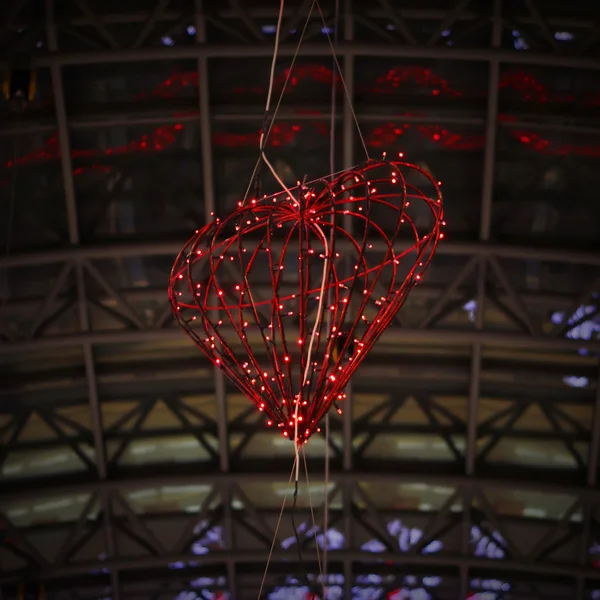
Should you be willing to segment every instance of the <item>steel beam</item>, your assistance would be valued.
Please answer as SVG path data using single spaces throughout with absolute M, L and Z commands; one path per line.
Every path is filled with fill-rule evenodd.
M 68 118 L 70 130 L 98 129 L 139 125 L 158 125 L 197 122 L 199 118 L 199 111 L 186 105 L 180 105 L 175 102 L 167 108 L 163 105 L 159 109 L 148 105 L 143 109 L 134 103 L 118 109 L 106 109 Z M 360 123 L 379 123 L 392 120 L 405 123 L 469 126 L 484 126 L 486 121 L 482 116 L 453 116 L 441 114 L 406 115 L 401 112 L 388 112 L 383 116 L 377 113 L 355 111 Z M 550 116 L 541 122 L 519 120 L 498 122 L 499 127 L 507 129 L 546 131 L 587 135 L 600 135 L 600 128 L 596 128 L 565 124 L 563 118 Z M 56 131 L 56 124 L 48 118 L 39 120 L 31 119 L 18 127 L 14 124 L 6 124 L 0 128 L 0 137 Z M 246 123 L 260 124 L 263 115 L 259 112 L 233 112 L 219 112 L 219 108 L 213 107 L 210 121 L 229 124 Z M 314 114 L 304 114 L 282 109 L 277 114 L 278 121 L 311 122 L 318 120 Z M 311 108 L 327 110 L 322 106 L 314 103 Z M 339 116 L 335 119 L 343 120 Z
M 43 499 L 86 493 L 96 494 L 115 489 L 122 493 L 129 491 L 167 486 L 209 485 L 222 486 L 237 484 L 242 486 L 255 483 L 286 483 L 289 478 L 289 469 L 276 470 L 255 470 L 247 468 L 237 472 L 223 473 L 219 471 L 209 472 L 181 473 L 173 472 L 151 475 L 142 471 L 138 474 L 128 474 L 127 478 L 86 481 L 78 474 L 74 474 L 72 480 L 66 483 L 54 483 L 44 486 Z M 489 489 L 531 491 L 585 498 L 592 502 L 600 501 L 600 488 L 537 481 L 531 478 L 517 479 L 479 476 L 475 478 L 469 476 L 446 473 L 413 473 L 403 472 L 399 469 L 386 473 L 375 472 L 371 470 L 361 471 L 356 469 L 350 472 L 331 470 L 330 481 L 341 487 L 354 482 L 361 482 L 377 485 L 410 484 L 414 483 L 457 488 L 468 490 Z M 0 501 L 3 505 L 28 499 L 40 498 L 40 487 L 26 482 L 16 482 L 12 485 L 4 484 L 0 492 Z M 294 453 L 290 446 L 290 456 Z
M 77 206 L 71 160 L 71 151 L 61 68 L 58 64 L 51 66 L 51 76 L 58 130 L 61 166 L 65 196 L 69 241 L 71 245 L 78 246 L 80 242 Z M 95 456 L 99 480 L 105 480 L 107 476 L 107 469 L 101 416 L 92 346 L 89 342 L 82 345 L 89 398 L 89 404 L 93 429 Z M 89 331 L 90 327 L 87 298 L 85 288 L 83 261 L 79 260 L 75 265 L 78 302 L 79 321 L 82 331 Z M 106 549 L 110 558 L 115 556 L 114 532 L 112 527 L 110 502 L 106 493 L 100 494 L 103 518 L 103 527 Z M 48 44 L 50 51 L 58 51 L 57 32 L 54 16 L 54 0 L 46 0 L 47 32 Z M 113 600 L 120 600 L 118 572 L 112 570 L 110 575 Z
M 34 266 L 81 260 L 103 260 L 117 258 L 163 256 L 177 256 L 187 238 L 173 241 L 126 243 L 115 243 L 91 246 L 76 246 L 65 249 L 51 249 L 41 252 L 28 252 L 0 257 L 0 269 L 7 268 Z M 600 253 L 571 250 L 567 248 L 535 247 L 504 245 L 486 242 L 452 241 L 448 240 L 440 243 L 436 254 L 450 256 L 477 256 L 485 258 L 491 256 L 501 259 L 514 260 L 526 260 L 572 264 L 600 267 Z M 376 252 L 385 249 L 374 240 L 373 248 Z M 347 246 L 341 241 L 338 245 L 342 251 Z M 404 247 L 399 243 L 397 249 Z
M 567 338 L 552 338 L 509 332 L 466 330 L 428 329 L 390 328 L 386 333 L 386 343 L 444 346 L 444 345 L 471 345 L 477 343 L 497 347 L 510 348 L 514 350 L 536 350 L 545 352 L 572 353 L 574 357 L 580 349 L 595 353 L 600 352 L 600 341 L 588 340 L 574 340 Z M 99 332 L 83 332 L 78 334 L 52 337 L 44 337 L 33 340 L 0 342 L 0 356 L 46 350 L 54 350 L 79 345 L 89 344 L 94 345 L 121 344 L 136 342 L 150 343 L 155 342 L 163 342 L 174 339 L 183 341 L 182 333 L 177 329 L 124 330 Z M 225 336 L 226 328 L 221 329 Z
M 510 579 L 511 576 L 532 575 L 572 578 L 581 577 L 596 581 L 600 580 L 600 571 L 591 567 L 583 567 L 561 563 L 530 563 L 526 561 L 496 560 L 479 559 L 475 557 L 451 556 L 441 554 L 409 555 L 393 552 L 375 553 L 353 550 L 343 550 L 331 552 L 331 562 L 377 562 L 394 564 L 401 560 L 403 568 L 410 566 L 421 566 L 429 569 L 449 568 L 458 570 L 462 567 L 480 570 L 494 576 Z M 145 570 L 165 567 L 169 563 L 184 562 L 198 562 L 198 556 L 191 554 L 180 554 L 161 557 L 151 556 L 136 558 L 122 558 L 94 563 L 89 562 L 53 568 L 41 572 L 41 579 L 46 581 L 88 575 L 92 569 L 129 570 Z M 223 551 L 202 555 L 201 566 L 212 566 L 225 565 L 230 560 L 238 564 L 251 565 L 265 564 L 269 558 L 273 562 L 287 563 L 297 560 L 296 551 L 293 549 L 287 552 L 276 551 L 271 555 L 263 550 Z M 314 552 L 305 550 L 303 556 L 305 561 L 316 562 L 317 556 Z
M 588 467 L 588 486 L 595 486 L 597 481 L 600 453 L 600 362 L 598 368 L 596 382 L 596 398 L 595 402 L 590 444 L 589 450 Z
M 504 63 L 551 66 L 576 69 L 600 70 L 600 59 L 594 58 L 486 48 L 461 48 L 441 46 L 394 45 L 351 42 L 340 43 L 337 54 L 343 60 L 351 56 L 386 58 L 414 58 L 480 62 L 495 60 Z M 215 45 L 207 44 L 200 46 L 175 46 L 171 47 L 157 46 L 135 49 L 97 50 L 85 52 L 54 53 L 32 57 L 31 66 L 35 68 L 58 66 L 102 64 L 124 62 L 146 62 L 166 60 L 209 58 L 253 58 L 268 57 L 272 55 L 272 47 L 268 44 L 261 45 L 231 44 Z M 307 43 L 302 46 L 302 56 L 322 57 L 330 54 L 329 45 L 321 43 Z M 279 56 L 293 56 L 296 50 L 296 44 L 282 44 L 279 50 Z M 6 68 L 6 62 L 1 62 L 0 67 Z
M 496 153 L 496 136 L 498 116 L 500 65 L 497 59 L 492 59 L 489 66 L 488 97 L 482 183 L 482 194 L 479 238 L 482 243 L 489 241 L 491 225 Z M 472 346 L 471 377 L 468 410 L 467 435 L 466 469 L 467 475 L 472 475 L 475 471 L 478 405 L 480 393 L 482 349 L 481 344 L 477 342 Z M 488 263 L 486 259 L 480 259 L 477 274 L 477 281 L 475 327 L 476 331 L 482 331 L 484 326 L 485 290 Z M 499 48 L 501 43 L 502 27 L 502 0 L 493 0 L 492 35 L 491 44 L 493 48 Z

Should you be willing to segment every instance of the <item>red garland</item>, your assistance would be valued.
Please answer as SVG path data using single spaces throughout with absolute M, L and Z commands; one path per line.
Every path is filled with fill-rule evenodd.
M 176 320 L 202 351 L 269 419 L 269 425 L 277 424 L 285 437 L 294 438 L 298 418 L 298 440 L 307 441 L 331 406 L 343 401 L 349 380 L 381 334 L 385 331 L 428 265 L 443 233 L 442 197 L 438 183 L 423 169 L 400 161 L 368 161 L 364 166 L 345 171 L 332 181 L 324 179 L 294 187 L 287 192 L 249 201 L 223 220 L 215 219 L 193 235 L 177 258 L 171 274 L 169 294 Z

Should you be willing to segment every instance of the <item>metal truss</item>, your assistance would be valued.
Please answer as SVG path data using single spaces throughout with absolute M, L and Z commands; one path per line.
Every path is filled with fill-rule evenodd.
M 450 278 L 433 279 L 415 292 L 415 308 L 401 314 L 382 349 L 355 379 L 343 417 L 332 421 L 331 525 L 343 534 L 346 543 L 330 553 L 330 572 L 343 575 L 346 600 L 360 575 L 368 571 L 397 576 L 440 575 L 449 586 L 432 591 L 432 598 L 464 599 L 474 588 L 473 579 L 488 578 L 509 583 L 514 598 L 587 598 L 600 584 L 589 550 L 599 539 L 597 472 L 600 446 L 599 340 L 566 337 L 590 315 L 548 327 L 548 311 L 572 315 L 600 290 L 600 258 L 597 252 L 495 244 L 491 223 L 494 190 L 499 76 L 502 62 L 599 70 L 597 24 L 586 18 L 566 20 L 541 12 L 541 2 L 524 2 L 524 10 L 512 12 L 499 0 L 483 15 L 466 0 L 443 12 L 384 1 L 364 3 L 345 0 L 341 47 L 345 80 L 352 90 L 356 57 L 439 59 L 488 62 L 489 77 L 478 241 L 451 240 L 440 247 L 440 256 L 458 265 Z M 120 286 L 109 275 L 118 260 L 173 257 L 183 242 L 166 240 L 90 246 L 82 244 L 69 132 L 96 122 L 94 116 L 67 116 L 63 79 L 63 66 L 189 58 L 198 61 L 199 105 L 184 118 L 199 121 L 204 218 L 216 207 L 211 125 L 223 115 L 210 115 L 208 59 L 269 56 L 272 50 L 256 23 L 274 16 L 273 9 L 245 8 L 243 1 L 216 8 L 199 0 L 191 12 L 160 1 L 149 11 L 106 14 L 89 0 L 78 0 L 78 15 L 55 15 L 53 0 L 47 0 L 45 28 L 48 52 L 31 56 L 31 66 L 50 69 L 57 123 L 27 123 L 32 131 L 57 128 L 68 226 L 68 244 L 62 249 L 2 256 L 0 266 L 10 274 L 43 265 L 51 274 L 45 297 L 10 300 L 0 307 L 0 360 L 4 382 L 0 397 L 0 468 L 13 456 L 65 448 L 79 465 L 71 474 L 3 481 L 0 491 L 0 559 L 2 598 L 17 598 L 22 581 L 33 588 L 42 582 L 55 598 L 170 598 L 200 577 L 222 578 L 232 600 L 255 598 L 274 534 L 278 508 L 268 499 L 274 485 L 285 491 L 289 460 L 249 449 L 272 442 L 248 410 L 231 416 L 234 396 L 219 372 L 210 372 L 172 325 L 163 288 Z M 569 469 L 524 466 L 492 458 L 502 441 L 524 439 L 562 446 L 572 463 Z M 202 452 L 190 463 L 133 465 L 124 459 L 138 441 L 188 436 Z M 569 294 L 521 290 L 510 277 L 511 264 L 568 265 L 577 271 Z M 391 436 L 435 437 L 445 450 L 444 460 L 420 461 L 373 450 Z M 296 548 L 280 546 L 292 533 L 288 522 L 280 533 L 268 585 L 277 586 L 285 574 L 296 574 Z M 181 491 L 201 487 L 192 505 L 145 505 L 135 499 L 164 487 Z M 510 504 L 510 493 L 544 494 L 558 506 L 551 514 L 527 515 Z M 21 517 L 40 501 L 67 501 L 79 507 L 49 524 Z M 446 47 L 441 34 L 460 22 L 466 35 L 481 28 L 490 33 L 485 47 Z M 390 497 L 396 487 L 437 491 L 441 502 L 392 507 Z M 577 54 L 561 55 L 549 28 L 574 28 L 585 33 Z M 342 117 L 344 167 L 354 164 L 354 131 L 347 104 Z M 167 47 L 156 45 L 160 37 L 193 24 L 196 44 Z M 317 529 L 301 540 L 308 568 L 316 573 L 314 536 L 322 519 L 323 496 L 316 505 Z M 505 47 L 504 30 L 520 27 L 534 50 L 521 53 Z M 116 27 L 125 23 L 140 28 L 134 43 L 127 48 L 119 41 Z M 198 555 L 193 546 L 218 527 L 220 546 Z M 7 36 L 22 27 L 18 10 L 13 10 L 0 30 Z M 434 21 L 436 34 L 421 42 L 415 31 L 420 20 Z M 308 2 L 287 12 L 287 29 L 294 29 L 303 18 Z M 327 56 L 327 45 L 311 41 L 302 49 L 305 56 Z M 571 373 L 590 382 L 581 389 L 565 387 L 561 377 Z M 454 318 L 468 301 L 476 301 L 473 319 L 465 323 Z M 545 419 L 546 427 L 519 421 L 532 407 Z M 23 435 L 34 418 L 50 434 L 31 438 Z M 112 423 L 106 423 L 106 410 L 124 400 L 129 404 Z M 400 539 L 398 524 L 422 533 L 408 544 Z M 219 30 L 238 40 L 214 45 L 208 33 Z M 307 458 L 311 478 L 322 469 L 322 455 Z M 459 413 L 448 410 L 443 396 L 461 397 Z M 189 398 L 201 393 L 211 399 L 209 411 Z M 569 412 L 573 406 L 583 406 L 591 418 L 577 419 Z M 305 503 L 297 509 L 297 522 L 311 523 Z M 159 403 L 165 423 L 147 423 Z M 78 50 L 64 49 L 59 42 L 66 37 L 79 42 Z M 418 416 L 412 420 L 401 417 L 409 402 Z M 443 541 L 440 552 L 423 552 L 435 541 Z M 113 115 L 102 121 L 105 126 L 124 123 Z M 57 362 L 30 367 L 31 360 L 46 361 L 50 355 Z M 119 352 L 127 359 L 107 361 L 104 355 Z M 67 329 L 60 322 L 70 310 L 74 317 Z M 488 310 L 509 324 L 499 329 Z M 378 35 L 377 43 L 363 41 L 367 31 Z M 288 57 L 295 48 L 286 42 L 280 54 Z M 86 421 L 71 413 L 88 407 Z M 364 544 L 376 540 L 379 551 L 374 554 Z M 369 397 L 369 408 L 359 413 L 362 397 Z M 485 407 L 492 401 L 503 405 L 490 413 Z M 148 304 L 159 306 L 150 315 L 142 308 Z M 395 356 L 390 347 L 410 349 Z M 494 543 L 496 555 L 484 553 Z M 136 359 L 140 347 L 150 351 Z

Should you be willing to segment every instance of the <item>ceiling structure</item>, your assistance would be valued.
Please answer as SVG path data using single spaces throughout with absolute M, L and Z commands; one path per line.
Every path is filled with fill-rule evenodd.
M 38 94 L 22 113 L 1 104 L 0 223 L 0 579 L 3 598 L 112 599 L 256 599 L 291 468 L 291 445 L 266 428 L 258 413 L 216 373 L 172 322 L 166 291 L 170 266 L 188 235 L 212 213 L 225 214 L 245 191 L 256 156 L 278 5 L 275 1 L 180 2 L 20 0 L 1 9 L 0 34 L 3 67 L 36 69 Z M 341 1 L 339 58 L 370 155 L 401 152 L 444 182 L 448 233 L 427 276 L 353 380 L 343 415 L 331 421 L 329 486 L 322 480 L 325 439 L 316 437 L 306 447 L 310 484 L 301 488 L 296 515 L 308 577 L 319 580 L 314 539 L 322 547 L 323 502 L 330 499 L 328 596 L 331 600 L 592 599 L 600 597 L 599 378 L 600 209 L 595 185 L 600 164 L 600 40 L 594 3 L 515 0 Z M 321 23 L 311 22 L 268 151 L 286 181 L 329 172 L 329 121 L 332 62 Z M 264 589 L 268 599 L 307 597 L 288 514 L 282 521 Z M 338 169 L 364 160 L 350 110 L 338 85 L 335 148 Z M 283 41 L 274 85 L 280 89 L 310 2 L 286 2 Z M 333 2 L 322 0 L 329 20 Z

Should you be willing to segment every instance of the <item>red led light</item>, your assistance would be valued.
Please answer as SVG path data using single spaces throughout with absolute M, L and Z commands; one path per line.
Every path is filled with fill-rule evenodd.
M 394 94 L 401 85 L 414 85 L 430 89 L 432 95 L 450 98 L 460 98 L 466 95 L 430 68 L 417 65 L 402 65 L 390 69 L 376 79 L 374 84 L 357 91 L 377 95 Z M 552 93 L 529 72 L 512 70 L 502 74 L 499 85 L 499 90 L 510 89 L 516 91 L 520 101 L 538 104 L 572 104 L 578 101 L 584 106 L 600 106 L 600 94 L 592 93 L 580 95 Z M 144 152 L 160 152 L 172 146 L 185 127 L 182 122 L 158 127 L 151 133 L 130 141 L 124 145 L 104 150 L 73 148 L 71 158 L 100 158 L 106 156 Z M 510 134 L 516 141 L 530 149 L 545 155 L 558 156 L 570 155 L 593 158 L 600 158 L 600 144 L 585 145 L 554 143 L 534 132 L 511 129 Z M 439 125 L 412 124 L 418 133 L 444 148 L 463 151 L 483 149 L 485 136 L 455 132 Z M 320 111 L 300 109 L 296 113 L 315 116 L 316 122 L 289 123 L 282 122 L 273 127 L 268 143 L 278 148 L 294 143 L 297 135 L 304 131 L 309 135 L 315 133 L 325 138 L 330 135 L 327 122 L 317 120 L 321 115 Z M 196 71 L 174 73 L 153 90 L 135 95 L 132 99 L 140 101 L 149 98 L 178 98 L 189 88 L 198 89 L 198 75 Z M 288 83 L 288 90 L 292 91 L 304 81 L 331 86 L 332 72 L 330 68 L 319 64 L 308 64 L 296 67 Z M 391 122 L 377 127 L 366 140 L 371 148 L 387 148 L 412 125 L 408 123 Z M 16 159 L 16 165 L 24 165 L 60 159 L 58 140 L 54 132 L 41 147 Z M 246 134 L 227 134 L 214 132 L 213 143 L 218 147 L 257 147 L 260 133 L 256 131 Z M 103 163 L 74 167 L 73 176 L 79 176 L 87 172 L 110 172 L 112 167 Z M 265 94 L 261 86 L 234 89 L 235 94 Z M 282 88 L 288 73 L 284 73 L 275 80 L 275 90 Z M 498 121 L 515 121 L 513 117 L 501 114 Z M 473 92 L 475 96 L 484 96 L 486 91 Z M 14 166 L 11 160 L 6 162 L 7 169 Z M 190 116 L 183 113 L 178 117 Z
M 225 219 L 211 221 L 191 238 L 177 258 L 170 277 L 169 295 L 176 320 L 201 350 L 286 436 L 293 439 L 297 422 L 304 424 L 298 441 L 307 441 L 335 400 L 343 402 L 348 381 L 382 333 L 386 329 L 429 264 L 442 233 L 443 219 L 442 198 L 439 185 L 424 169 L 399 161 L 369 161 L 363 166 L 342 173 L 333 180 L 323 179 L 291 188 L 292 197 L 282 193 L 245 204 Z M 415 176 L 422 184 L 421 190 L 415 186 Z M 264 290 L 265 284 L 271 288 L 267 295 Z

